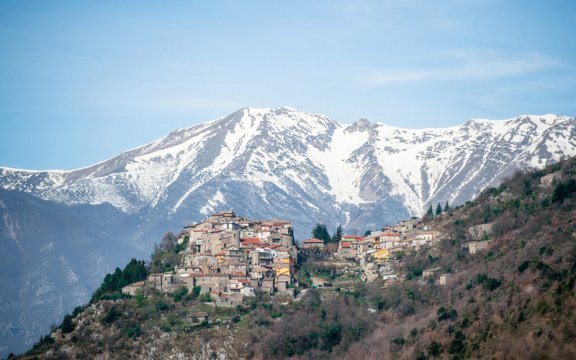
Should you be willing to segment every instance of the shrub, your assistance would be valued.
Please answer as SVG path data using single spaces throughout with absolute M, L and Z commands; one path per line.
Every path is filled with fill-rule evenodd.
M 178 290 L 174 292 L 173 297 L 174 301 L 177 302 L 181 301 L 183 297 L 187 296 L 188 290 L 186 287 L 183 286 L 178 289 Z
M 457 331 L 454 336 L 454 337 L 449 346 L 448 351 L 450 354 L 455 355 L 461 355 L 465 352 L 466 346 L 465 341 L 466 337 L 465 336 L 462 332 L 458 331 Z
M 102 316 L 101 322 L 105 324 L 111 324 L 120 317 L 121 313 L 117 310 L 116 306 L 111 306 L 103 317 Z
M 126 334 L 129 338 L 134 339 L 141 335 L 142 333 L 140 325 L 136 324 L 135 326 L 129 327 L 124 330 Z
M 441 353 L 442 348 L 440 343 L 433 341 L 433 342 L 429 344 L 427 351 L 428 352 L 428 356 L 434 357 L 434 358 L 439 356 Z
M 162 299 L 158 299 L 156 302 L 155 306 L 156 310 L 157 310 L 161 312 L 166 311 L 169 307 L 167 303 Z
M 567 181 L 558 184 L 554 190 L 552 197 L 552 202 L 558 202 L 563 203 L 565 199 L 572 195 L 572 194 L 576 192 L 576 179 L 571 179 Z
M 455 321 L 458 316 L 458 312 L 454 309 L 447 309 L 443 307 L 440 307 L 437 312 L 437 317 L 438 321 L 448 320 Z
M 484 288 L 485 289 L 489 291 L 493 291 L 502 285 L 502 281 L 491 277 L 483 273 L 480 273 L 476 275 L 476 276 L 466 287 L 467 290 L 471 289 L 474 285 L 479 284 L 481 284 Z M 521 268 L 525 265 L 521 264 Z

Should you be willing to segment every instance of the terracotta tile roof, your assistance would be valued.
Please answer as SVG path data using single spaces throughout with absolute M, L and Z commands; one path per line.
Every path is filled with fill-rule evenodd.
M 304 243 L 323 243 L 323 241 L 316 238 L 311 238 L 304 240 L 303 244 Z
M 379 235 L 381 236 L 398 236 L 399 238 L 400 234 L 399 233 L 391 232 L 384 232 Z
M 355 239 L 357 240 L 365 238 L 363 236 L 349 235 L 342 235 L 342 239 Z
M 240 239 L 240 241 L 243 246 L 250 245 L 261 245 L 263 244 L 260 238 L 244 238 Z

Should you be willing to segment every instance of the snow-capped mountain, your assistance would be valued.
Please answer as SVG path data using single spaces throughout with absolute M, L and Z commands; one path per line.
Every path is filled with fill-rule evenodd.
M 0 168 L 0 245 L 10 263 L 4 274 L 16 274 L 0 279 L 0 324 L 0 353 L 4 351 L 3 344 L 18 343 L 30 344 L 74 306 L 86 300 L 104 274 L 133 256 L 145 256 L 167 230 L 178 232 L 185 224 L 200 220 L 213 211 L 231 208 L 251 218 L 282 218 L 294 221 L 296 240 L 303 240 L 316 222 L 325 222 L 332 230 L 340 223 L 349 231 L 372 229 L 415 215 L 421 215 L 430 204 L 449 202 L 452 206 L 467 201 L 484 188 L 495 185 L 518 169 L 543 166 L 564 157 L 576 155 L 576 118 L 551 115 L 525 116 L 507 120 L 471 120 L 459 126 L 443 129 L 400 129 L 362 119 L 350 125 L 343 125 L 324 116 L 305 113 L 288 108 L 270 109 L 245 108 L 223 118 L 173 132 L 159 140 L 87 168 L 71 171 L 31 171 Z M 68 291 L 75 293 L 74 298 L 61 298 Z M 37 314 L 32 326 L 30 314 Z
M 309 217 L 325 221 L 332 225 L 341 223 L 349 227 L 379 226 L 409 215 L 421 215 L 426 206 L 439 202 L 462 203 L 486 187 L 495 184 L 518 169 L 542 166 L 566 156 L 576 155 L 576 123 L 574 118 L 555 116 L 523 116 L 505 121 L 473 120 L 452 128 L 412 130 L 391 127 L 362 119 L 351 125 L 342 125 L 323 116 L 299 112 L 291 108 L 269 109 L 245 108 L 221 119 L 174 132 L 154 142 L 88 168 L 67 172 L 33 172 L 0 168 L 0 186 L 5 189 L 23 191 L 44 199 L 69 204 L 95 204 L 108 203 L 128 214 L 152 212 L 171 218 L 180 213 L 189 221 L 196 220 L 217 208 L 235 207 L 262 216 L 276 215 L 294 219 Z M 365 209 L 381 209 L 372 214 L 373 221 L 358 223 L 357 218 L 366 216 Z

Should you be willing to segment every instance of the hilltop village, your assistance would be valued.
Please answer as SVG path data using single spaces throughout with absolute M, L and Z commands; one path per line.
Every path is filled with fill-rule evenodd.
M 361 280 L 372 281 L 378 278 L 393 281 L 403 277 L 394 268 L 393 261 L 399 259 L 404 251 L 433 246 L 442 239 L 442 234 L 427 225 L 417 218 L 412 218 L 363 236 L 351 235 L 342 235 L 335 253 L 328 249 L 322 240 L 311 238 L 304 240 L 299 248 L 295 244 L 292 223 L 280 219 L 264 220 L 252 220 L 236 215 L 233 210 L 215 213 L 199 223 L 186 226 L 179 235 L 178 243 L 186 249 L 182 262 L 170 272 L 150 274 L 147 279 L 124 287 L 122 293 L 133 295 L 152 288 L 169 295 L 184 286 L 190 293 L 195 288 L 200 289 L 200 294 L 207 294 L 217 306 L 234 306 L 242 303 L 245 297 L 253 297 L 258 290 L 271 295 L 280 293 L 294 297 L 296 289 L 299 285 L 295 273 L 300 253 L 323 253 L 328 263 L 347 264 L 346 268 L 361 271 Z M 471 253 L 487 247 L 488 242 L 479 235 L 490 231 L 489 223 L 470 230 L 471 238 L 478 238 L 465 244 Z M 438 269 L 428 269 L 423 278 L 435 277 L 437 284 L 444 285 L 449 275 L 436 273 Z M 312 287 L 326 287 L 329 283 L 312 277 Z
M 186 247 L 182 263 L 171 272 L 150 274 L 147 280 L 131 284 L 122 289 L 123 293 L 133 295 L 148 288 L 156 289 L 164 293 L 171 293 L 184 286 L 191 292 L 198 287 L 201 294 L 208 294 L 217 305 L 234 306 L 242 303 L 244 297 L 254 296 L 256 289 L 270 294 L 281 293 L 294 294 L 294 268 L 297 256 L 297 249 L 294 241 L 292 223 L 278 219 L 268 220 L 251 220 L 238 216 L 231 210 L 216 213 L 199 223 L 186 226 L 179 236 L 178 243 Z

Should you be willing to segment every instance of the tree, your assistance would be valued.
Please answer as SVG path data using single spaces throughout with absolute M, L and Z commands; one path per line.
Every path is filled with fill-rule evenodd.
M 160 246 L 161 250 L 166 251 L 172 251 L 176 245 L 177 243 L 177 237 L 173 232 L 169 231 L 164 234 L 164 235 L 162 239 L 162 242 Z
M 441 214 L 442 212 L 442 208 L 440 203 L 438 203 L 435 211 L 435 215 L 437 216 Z
M 312 232 L 312 236 L 320 240 L 323 240 L 324 244 L 328 244 L 331 240 L 331 237 L 329 233 L 325 224 L 323 224 L 317 223 L 313 229 Z
M 433 216 L 433 209 L 431 203 L 427 211 L 426 216 L 430 218 L 434 217 Z
M 568 198 L 572 193 L 576 192 L 576 180 L 574 179 L 570 179 L 569 181 L 562 183 L 558 184 L 554 190 L 552 198 L 552 202 L 558 202 L 563 203 L 564 199 Z
M 444 210 L 442 211 L 447 212 L 449 211 L 449 204 L 447 200 L 444 207 Z
M 69 333 L 73 331 L 75 327 L 75 326 L 72 321 L 73 316 L 69 314 L 66 314 L 60 326 L 62 333 Z
M 441 352 L 441 344 L 435 341 L 433 341 L 428 347 L 428 355 L 435 358 L 439 356 Z
M 343 231 L 341 225 L 338 225 L 338 226 L 335 232 L 332 237 L 332 242 L 338 244 L 341 240 Z
M 128 284 L 146 279 L 148 274 L 144 260 L 136 260 L 133 257 L 123 270 L 117 267 L 113 273 L 106 275 L 103 282 L 93 295 L 91 302 L 98 300 L 107 295 L 119 294 L 122 288 Z
M 178 254 L 178 250 L 182 250 L 177 244 L 177 236 L 171 232 L 166 232 L 163 237 L 160 245 L 154 245 L 154 250 L 149 264 L 151 273 L 165 272 L 173 269 L 175 265 L 179 265 L 181 258 Z
M 122 273 L 122 286 L 128 285 L 128 284 L 146 279 L 147 277 L 147 273 L 146 266 L 144 260 L 137 260 L 132 258 L 130 262 L 127 264 Z

